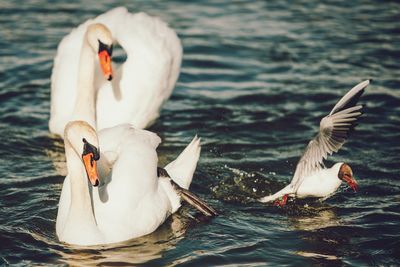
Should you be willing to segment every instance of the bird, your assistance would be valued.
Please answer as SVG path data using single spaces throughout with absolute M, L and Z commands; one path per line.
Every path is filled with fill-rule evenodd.
M 54 61 L 51 78 L 51 101 L 49 127 L 50 132 L 63 137 L 65 125 L 69 122 L 77 119 L 78 102 L 77 98 L 80 90 L 86 90 L 91 86 L 95 91 L 95 101 L 92 107 L 95 111 L 95 117 L 92 121 L 88 121 L 92 126 L 99 130 L 125 123 L 129 123 L 140 129 L 148 128 L 159 116 L 160 110 L 163 104 L 171 95 L 179 75 L 183 51 L 181 42 L 175 31 L 159 18 L 150 16 L 142 12 L 132 14 L 124 7 L 117 7 L 83 23 L 66 35 L 59 44 Z M 121 46 L 126 54 L 126 61 L 122 64 L 113 63 L 111 58 L 114 44 Z M 91 96 L 91 91 L 86 93 Z
M 327 198 L 335 193 L 343 181 L 356 192 L 359 183 L 355 180 L 351 167 L 347 163 L 343 162 L 336 163 L 330 168 L 326 168 L 323 162 L 327 157 L 341 148 L 356 125 L 357 120 L 363 113 L 363 105 L 358 105 L 357 102 L 363 93 L 365 88 L 369 85 L 371 80 L 365 80 L 354 87 L 338 101 L 329 114 L 321 119 L 320 124 L 319 132 L 308 144 L 296 167 L 294 175 L 290 184 L 274 194 L 260 198 L 258 201 L 263 203 L 274 202 L 274 204 L 282 207 L 286 204 L 288 197 L 305 198 L 309 197 L 320 198 Z
M 68 173 L 64 180 L 59 202 L 56 224 L 56 233 L 60 241 L 73 245 L 88 246 L 116 243 L 142 236 L 154 231 L 172 214 L 178 210 L 183 199 L 204 214 L 211 217 L 218 214 L 214 209 L 194 194 L 188 190 L 200 155 L 200 139 L 196 136 L 176 159 L 163 168 L 157 166 L 158 159 L 156 149 L 161 141 L 156 134 L 146 130 L 136 129 L 127 123 L 97 131 L 85 121 L 71 121 L 66 125 L 64 139 Z
M 107 80 L 113 79 L 113 68 L 111 61 L 113 39 L 110 29 L 103 23 L 91 23 L 86 27 L 77 70 L 78 82 L 73 103 L 72 113 L 63 127 L 63 133 L 68 173 L 64 181 L 60 197 L 56 223 L 56 233 L 60 241 L 75 245 L 88 246 L 114 243 L 142 236 L 152 232 L 180 207 L 181 199 L 186 201 L 207 216 L 216 216 L 216 211 L 188 190 L 199 158 L 200 150 L 200 141 L 196 136 L 177 159 L 163 168 L 157 166 L 157 156 L 156 149 L 161 140 L 155 133 L 141 129 L 133 123 L 119 123 L 113 126 L 101 128 L 96 120 L 98 112 L 98 97 L 93 75 L 96 53 L 99 59 L 99 66 L 103 74 L 98 79 Z

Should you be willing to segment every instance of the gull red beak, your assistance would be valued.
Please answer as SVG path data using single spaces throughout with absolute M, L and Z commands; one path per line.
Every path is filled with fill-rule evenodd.
M 357 192 L 358 186 L 358 184 L 356 180 L 351 176 L 349 176 L 345 175 L 343 178 L 344 181 L 348 184 L 350 188 L 352 188 L 354 192 Z
M 352 170 L 350 166 L 348 164 L 344 163 L 343 163 L 339 169 L 338 178 L 344 181 L 352 188 L 354 192 L 356 192 L 358 188 L 358 184 L 356 180 L 354 179 Z

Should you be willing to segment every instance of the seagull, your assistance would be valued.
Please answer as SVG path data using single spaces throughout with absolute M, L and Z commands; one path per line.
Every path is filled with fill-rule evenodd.
M 356 104 L 371 80 L 367 80 L 358 84 L 345 94 L 333 108 L 330 113 L 321 120 L 319 132 L 308 144 L 296 167 L 295 173 L 290 184 L 274 194 L 258 199 L 258 201 L 263 203 L 274 202 L 274 204 L 283 207 L 286 203 L 289 196 L 300 198 L 314 197 L 319 198 L 326 198 L 334 194 L 344 180 L 356 193 L 358 184 L 353 175 L 351 167 L 346 163 L 342 162 L 334 164 L 331 168 L 325 168 L 323 160 L 333 153 L 338 151 L 343 145 L 347 139 L 351 130 L 356 126 L 357 119 L 363 114 L 362 110 L 364 106 Z

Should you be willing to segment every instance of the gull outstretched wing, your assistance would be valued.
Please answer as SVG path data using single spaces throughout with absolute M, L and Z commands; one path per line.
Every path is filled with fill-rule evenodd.
M 323 160 L 333 153 L 338 151 L 345 142 L 348 137 L 349 133 L 356 125 L 356 121 L 362 114 L 363 105 L 357 105 L 358 100 L 363 93 L 365 88 L 369 85 L 370 80 L 366 80 L 353 87 L 346 95 L 342 97 L 329 114 L 321 120 L 319 132 L 315 138 L 309 142 L 305 150 L 296 167 L 296 170 L 293 178 L 291 184 L 295 192 L 301 184 L 303 179 L 318 170 L 322 168 Z

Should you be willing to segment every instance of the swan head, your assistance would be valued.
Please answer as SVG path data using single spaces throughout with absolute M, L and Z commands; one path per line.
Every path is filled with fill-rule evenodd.
M 87 176 L 89 180 L 93 186 L 99 186 L 99 178 L 97 168 L 97 162 L 100 157 L 100 152 L 98 138 L 96 132 L 87 122 L 83 121 L 73 121 L 68 123 L 65 129 L 65 133 L 64 140 L 66 140 L 81 159 L 86 171 Z
M 338 177 L 340 180 L 344 181 L 352 188 L 354 192 L 356 192 L 358 187 L 358 183 L 357 182 L 353 176 L 353 173 L 351 168 L 348 164 L 344 163 L 338 163 L 335 165 L 339 166 Z
M 92 48 L 94 52 L 98 54 L 100 65 L 104 75 L 107 80 L 112 81 L 112 70 L 111 59 L 113 47 L 113 40 L 112 35 L 109 29 L 104 25 L 100 23 L 96 23 L 88 26 L 87 32 L 86 33 L 86 37 L 89 44 Z

